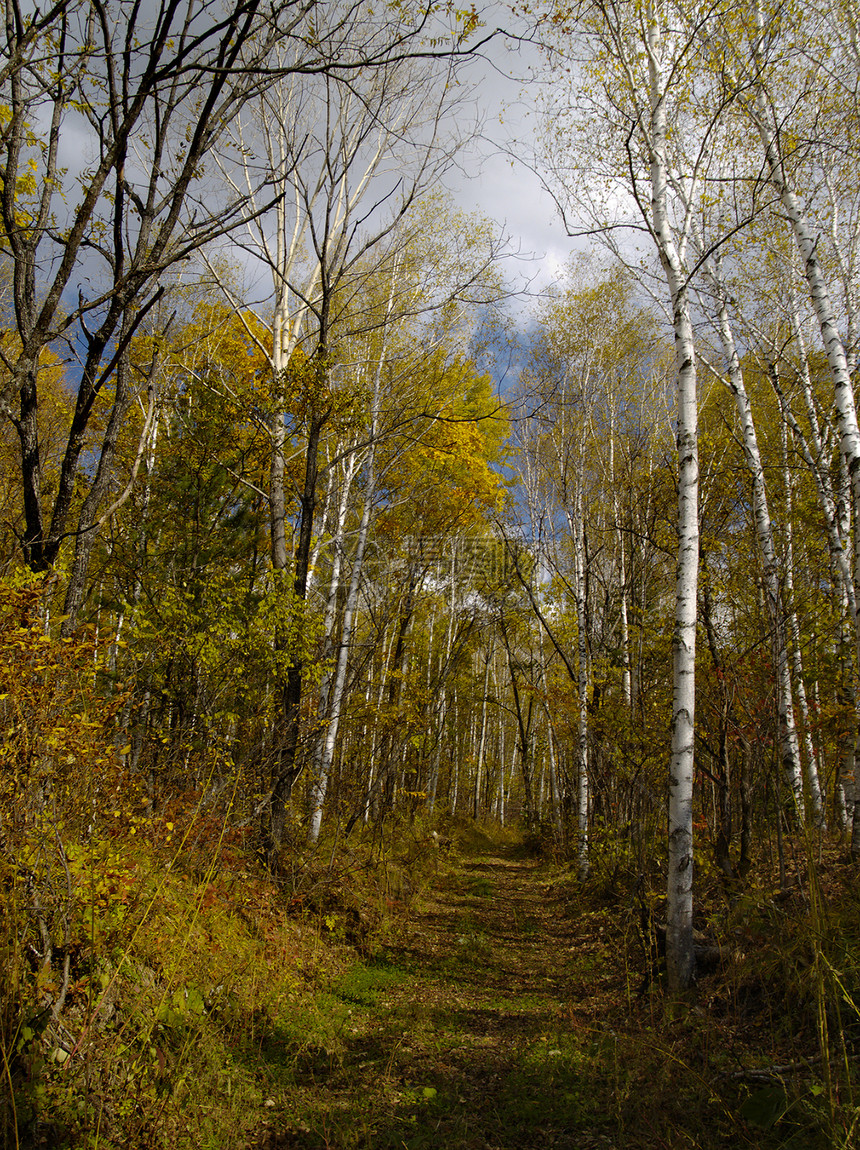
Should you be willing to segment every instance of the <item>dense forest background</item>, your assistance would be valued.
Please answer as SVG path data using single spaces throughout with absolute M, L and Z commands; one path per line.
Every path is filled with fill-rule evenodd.
M 163 1030 L 210 1011 L 210 989 L 157 996 L 154 952 L 171 936 L 169 898 L 207 910 L 229 890 L 264 914 L 313 914 L 339 942 L 366 938 L 408 907 L 448 840 L 470 822 L 516 830 L 584 896 L 614 899 L 643 934 L 640 977 L 667 990 L 667 1027 L 699 978 L 759 929 L 766 904 L 775 948 L 792 946 L 809 995 L 803 1026 L 832 1145 L 852 1145 L 858 1119 L 851 1088 L 860 962 L 851 916 L 860 833 L 855 765 L 860 727 L 860 441 L 854 397 L 858 349 L 858 24 L 851 4 L 600 3 L 503 13 L 408 5 L 62 1 L 44 8 L 8 3 L 0 77 L 0 459 L 0 881 L 3 887 L 1 1040 L 6 1144 L 23 1145 L 60 1112 L 63 1138 L 123 1139 L 116 1073 L 97 1093 L 82 1087 L 135 979 Z M 542 175 L 571 233 L 592 245 L 528 300 L 510 284 L 510 244 L 496 222 L 460 212 L 447 189 L 482 131 L 467 67 L 502 43 L 515 60 L 522 36 L 548 68 L 535 92 L 537 135 L 509 146 Z M 125 1024 L 117 1032 L 163 1087 L 166 1044 Z

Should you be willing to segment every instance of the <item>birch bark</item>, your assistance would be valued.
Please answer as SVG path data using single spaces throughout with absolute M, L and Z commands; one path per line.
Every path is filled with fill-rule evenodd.
M 347 666 L 352 639 L 354 621 L 360 594 L 364 560 L 375 502 L 377 481 L 376 450 L 380 428 L 383 369 L 385 365 L 388 324 L 393 306 L 396 274 L 392 280 L 382 332 L 382 344 L 375 369 L 373 395 L 371 402 L 369 440 L 365 465 L 365 491 L 361 520 L 359 525 L 348 593 L 344 611 L 334 673 L 325 675 L 320 691 L 317 711 L 320 729 L 314 754 L 309 842 L 316 842 L 320 831 L 324 802 L 333 761 L 346 688 Z M 333 568 L 329 603 L 331 610 L 323 624 L 328 656 L 333 652 L 334 612 L 340 580 L 340 560 L 343 550 L 342 532 L 337 544 L 336 564 Z
M 450 162 L 461 141 L 456 136 L 442 143 L 442 112 L 451 110 L 460 96 L 453 84 L 453 60 L 438 66 L 407 59 L 392 59 L 384 66 L 355 72 L 346 85 L 324 75 L 311 79 L 301 91 L 275 84 L 263 95 L 251 119 L 236 129 L 245 167 L 238 175 L 225 165 L 223 177 L 251 205 L 246 215 L 248 246 L 272 276 L 275 302 L 271 355 L 274 389 L 269 428 L 272 448 L 270 482 L 272 567 L 277 574 L 292 568 L 292 597 L 299 606 L 305 604 L 313 575 L 310 560 L 317 518 L 321 447 L 336 408 L 337 384 L 330 371 L 336 330 L 352 321 L 363 331 L 371 321 L 364 311 L 358 284 L 389 258 L 385 244 Z M 276 722 L 279 746 L 271 787 L 268 838 L 270 866 L 276 860 L 284 832 L 286 805 L 307 761 L 300 752 L 300 728 L 305 676 L 304 657 L 292 635 L 277 638 L 290 660 L 279 689 L 282 704 Z M 285 453 L 288 417 L 304 458 L 304 478 L 298 493 L 293 555 L 289 556 Z M 258 153 L 261 142 L 268 186 L 278 191 L 274 240 L 268 214 L 250 192 L 259 180 Z M 324 740 L 319 753 L 310 834 L 318 835 L 323 789 Z M 287 391 L 298 382 L 293 361 L 301 345 L 307 370 L 301 371 L 301 416 Z M 245 328 L 263 352 L 268 351 L 248 320 Z M 359 318 L 348 317 L 340 296 L 347 296 Z M 239 315 L 244 315 L 233 293 L 227 292 Z M 274 581 L 286 593 L 286 578 Z
M 803 789 L 799 742 L 795 722 L 786 627 L 786 613 L 780 588 L 779 566 L 768 504 L 764 472 L 752 410 L 729 316 L 727 294 L 722 274 L 721 262 L 718 258 L 703 265 L 705 275 L 710 284 L 716 307 L 717 328 L 728 370 L 724 383 L 734 398 L 741 427 L 744 455 L 752 481 L 753 515 L 757 544 L 762 557 L 765 598 L 773 636 L 772 641 L 777 688 L 779 740 L 782 765 L 796 815 L 803 817 Z M 810 787 L 810 800 L 814 817 L 821 818 L 820 789 L 816 779 Z
M 659 10 L 649 5 L 644 47 L 647 53 L 649 114 L 647 146 L 649 158 L 652 233 L 668 287 L 672 310 L 676 369 L 676 438 L 678 473 L 677 537 L 678 543 L 673 641 L 673 699 L 669 779 L 667 921 L 667 970 L 670 989 L 677 992 L 689 986 L 694 974 L 693 919 L 693 815 L 696 623 L 699 543 L 698 508 L 698 429 L 696 356 L 683 251 L 686 236 L 682 234 L 680 250 L 675 240 L 669 211 L 667 133 L 667 86 L 672 83 L 673 63 L 664 43 Z
M 778 197 L 790 225 L 800 256 L 812 306 L 819 328 L 833 384 L 841 451 L 847 468 L 850 485 L 852 516 L 855 526 L 860 520 L 860 435 L 850 368 L 827 281 L 821 265 L 818 234 L 808 221 L 802 204 L 792 185 L 783 160 L 781 145 L 781 122 L 769 99 L 762 77 L 767 74 L 760 47 L 764 37 L 765 17 L 758 4 L 754 12 L 758 37 L 753 53 L 756 75 L 753 98 L 746 106 L 762 146 L 768 178 Z M 853 571 L 855 610 L 854 623 L 855 635 L 860 636 L 860 620 L 857 615 L 860 587 L 860 548 L 855 547 Z M 852 854 L 860 855 L 860 788 L 854 788 Z M 860 725 L 854 740 L 860 744 Z
M 588 710 L 590 677 L 589 666 L 586 590 L 586 557 L 583 496 L 584 446 L 580 444 L 578 468 L 573 507 L 569 522 L 574 552 L 574 571 L 573 582 L 577 629 L 577 751 L 578 765 L 577 788 L 577 848 L 578 876 L 582 882 L 587 878 L 589 871 L 589 807 L 590 803 L 589 758 L 589 717 Z
M 649 235 L 662 269 L 675 348 L 675 429 L 678 475 L 677 546 L 673 640 L 673 693 L 669 771 L 667 968 L 672 991 L 683 990 L 693 978 L 693 813 L 696 622 L 699 538 L 698 517 L 698 422 L 695 342 L 690 307 L 686 248 L 690 231 L 690 214 L 670 192 L 673 161 L 693 155 L 687 179 L 690 202 L 695 202 L 714 133 L 720 124 L 721 96 L 695 58 L 701 26 L 712 14 L 667 0 L 647 0 L 637 5 L 601 0 L 583 10 L 577 19 L 584 59 L 578 61 L 589 82 L 574 98 L 571 127 L 582 136 L 570 140 L 567 155 L 554 132 L 555 155 L 547 154 L 547 164 L 561 190 L 556 201 L 590 235 L 598 234 L 617 255 L 616 230 L 629 227 Z M 592 181 L 568 181 L 570 153 L 579 158 Z
M 789 464 L 788 437 L 788 428 L 784 421 L 781 430 L 782 459 L 786 504 L 785 574 L 784 580 L 787 605 L 786 624 L 790 646 L 790 656 L 799 711 L 804 734 L 804 745 L 806 756 L 806 777 L 811 815 L 816 826 L 824 828 L 825 823 L 824 797 L 818 769 L 818 758 L 812 735 L 808 702 L 803 674 L 802 643 L 799 620 L 793 599 L 794 583 L 794 553 L 792 511 L 794 483 Z

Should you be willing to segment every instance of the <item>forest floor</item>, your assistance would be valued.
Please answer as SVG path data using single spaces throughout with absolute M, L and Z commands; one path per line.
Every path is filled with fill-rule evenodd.
M 781 1121 L 789 1104 L 781 1084 L 746 1085 L 737 1067 L 780 1059 L 766 1020 L 752 1008 L 741 1027 L 728 1026 L 718 993 L 699 990 L 695 999 L 668 1013 L 662 993 L 643 976 L 644 947 L 635 968 L 627 970 L 627 956 L 636 954 L 634 914 L 588 898 L 572 880 L 560 881 L 516 846 L 489 842 L 447 863 L 400 932 L 380 954 L 354 964 L 317 998 L 314 1015 L 279 1020 L 259 1053 L 269 1079 L 267 1108 L 248 1150 L 291 1148 L 493 1150 L 748 1146 L 828 1146 L 807 1122 Z

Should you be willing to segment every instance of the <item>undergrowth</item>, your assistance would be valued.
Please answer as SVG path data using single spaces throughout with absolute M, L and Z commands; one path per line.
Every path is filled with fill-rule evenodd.
M 796 828 L 786 843 L 789 864 L 781 870 L 763 851 L 745 882 L 726 881 L 702 849 L 697 859 L 696 935 L 698 970 L 695 986 L 682 1000 L 669 998 L 664 984 L 663 879 L 657 859 L 645 871 L 628 843 L 605 839 L 594 854 L 596 863 L 586 885 L 576 881 L 574 865 L 554 865 L 554 887 L 576 903 L 576 918 L 591 923 L 595 941 L 590 961 L 582 946 L 580 994 L 587 997 L 589 980 L 608 963 L 615 974 L 614 991 L 592 1009 L 613 1032 L 615 1064 L 624 1068 L 611 1098 L 630 1100 L 617 1119 L 633 1145 L 708 1147 L 742 1143 L 758 1147 L 847 1150 L 860 1142 L 860 1096 L 857 1073 L 860 1050 L 860 924 L 856 867 L 843 842 L 822 840 L 819 833 Z
M 387 821 L 384 835 L 369 829 L 303 846 L 300 824 L 275 876 L 263 871 L 251 822 L 232 797 L 253 789 L 215 750 L 195 774 L 219 782 L 176 793 L 158 808 L 143 777 L 126 770 L 128 749 L 117 736 L 124 695 L 99 696 L 93 672 L 97 639 L 51 640 L 38 617 L 39 589 L 23 585 L 4 598 L 0 623 L 0 1124 L 3 1147 L 176 1150 L 189 1147 L 471 1148 L 739 1146 L 848 1150 L 860 1140 L 856 1062 L 860 1052 L 860 906 L 856 870 L 838 843 L 788 836 L 781 870 L 764 850 L 744 883 L 726 883 L 703 851 L 697 856 L 700 980 L 686 999 L 670 1001 L 662 984 L 660 851 L 643 860 L 640 843 L 597 827 L 588 879 L 581 881 L 569 846 L 545 830 L 532 836 L 464 821 L 445 827 L 443 850 L 418 818 Z
M 181 851 L 171 852 L 163 829 L 138 827 L 136 836 L 118 833 L 109 846 L 90 851 L 77 867 L 72 889 L 83 908 L 67 939 L 72 961 L 62 1010 L 55 1013 L 57 971 L 27 966 L 25 892 L 7 902 L 2 947 L 18 980 L 5 985 L 3 1067 L 8 1115 L 3 1146 L 100 1147 L 218 1147 L 243 1143 L 264 1114 L 274 1068 L 304 1065 L 328 1045 L 349 1014 L 348 1000 L 368 995 L 368 986 L 349 982 L 349 969 L 361 955 L 369 962 L 398 931 L 407 906 L 387 894 L 386 866 L 360 867 L 363 845 L 357 843 L 349 860 L 306 876 L 307 891 L 300 896 L 263 874 L 220 861 L 199 879 L 184 869 Z M 413 861 L 410 882 L 419 889 L 423 877 Z M 98 895 L 84 907 L 87 894 Z
M 176 794 L 156 811 L 145 778 L 126 769 L 128 748 L 117 737 L 123 693 L 101 697 L 93 672 L 98 639 L 91 633 L 69 642 L 46 635 L 40 612 L 42 597 L 39 585 L 5 586 L 0 611 L 0 1034 L 0 1144 L 5 1148 L 220 1147 L 245 1143 L 265 1112 L 274 1065 L 300 1063 L 327 1008 L 314 1004 L 357 959 L 383 947 L 433 873 L 438 854 L 420 824 L 406 824 L 383 845 L 355 833 L 348 846 L 322 841 L 316 850 L 289 851 L 289 868 L 271 877 L 257 859 L 252 827 L 232 803 L 241 781 L 231 763 L 213 755 L 197 772 L 220 783 Z

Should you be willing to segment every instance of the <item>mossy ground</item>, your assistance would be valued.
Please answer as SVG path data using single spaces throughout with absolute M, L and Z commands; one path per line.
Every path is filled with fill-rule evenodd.
M 525 1150 L 554 1147 L 808 1147 L 848 1144 L 834 1129 L 822 1107 L 821 1069 L 801 1016 L 775 1029 L 771 1009 L 758 1000 L 732 1004 L 732 978 L 739 989 L 738 972 L 723 969 L 702 980 L 691 999 L 669 1010 L 658 978 L 643 975 L 644 952 L 633 915 L 540 865 L 515 844 L 486 841 L 448 868 L 395 943 L 373 962 L 353 966 L 317 1004 L 328 1025 L 326 1036 L 273 1086 L 271 1110 L 249 1145 L 264 1150 L 292 1147 L 392 1150 L 444 1147 L 453 1150 Z M 796 1064 L 800 1068 L 757 1077 L 756 1071 Z
M 855 1050 L 860 1050 L 857 915 L 853 869 L 833 859 L 819 863 L 827 897 L 814 915 L 799 881 L 782 901 L 761 889 L 721 904 L 716 890 L 706 891 L 725 957 L 682 1003 L 670 1003 L 641 927 L 640 904 L 612 883 L 579 883 L 568 868 L 540 863 L 514 835 L 462 827 L 450 857 L 438 854 L 420 833 L 382 862 L 356 849 L 343 868 L 308 868 L 304 888 L 292 894 L 265 879 L 221 869 L 193 882 L 179 871 L 146 879 L 151 889 L 133 944 L 82 963 L 65 1012 L 67 1034 L 79 1035 L 71 1057 L 57 1063 L 53 1037 L 18 1045 L 9 1066 L 17 1091 L 17 1146 L 174 1150 L 376 1149 L 512 1150 L 748 1146 L 802 1150 L 853 1146 L 857 1113 L 852 1083 Z M 831 1061 L 821 1059 L 823 1031 Z M 139 874 L 153 861 L 139 854 Z

